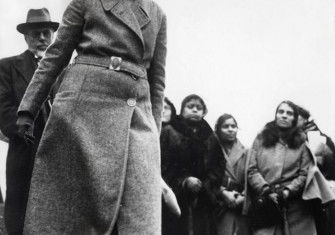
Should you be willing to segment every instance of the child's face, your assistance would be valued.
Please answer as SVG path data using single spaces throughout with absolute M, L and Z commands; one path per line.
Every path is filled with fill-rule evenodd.
M 182 116 L 186 119 L 194 121 L 200 121 L 205 116 L 203 104 L 202 106 L 201 102 L 197 99 L 193 99 L 186 103 L 182 113 Z

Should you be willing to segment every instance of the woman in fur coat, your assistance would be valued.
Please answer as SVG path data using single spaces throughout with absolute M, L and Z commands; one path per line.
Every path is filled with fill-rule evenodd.
M 202 98 L 197 95 L 189 95 L 183 101 L 181 107 L 181 114 L 175 118 L 172 122 L 163 129 L 161 135 L 161 141 L 162 157 L 167 165 L 166 169 L 162 174 L 164 180 L 171 186 L 177 197 L 181 210 L 181 218 L 171 221 L 170 228 L 166 230 L 166 234 L 181 235 L 186 235 L 190 234 L 199 235 L 207 235 L 210 228 L 208 221 L 208 211 L 205 202 L 202 183 L 205 175 L 204 156 L 206 149 L 206 142 L 208 138 L 213 132 L 207 122 L 203 119 L 207 112 L 206 106 Z
M 302 196 L 306 181 L 308 170 L 312 163 L 312 158 L 305 144 L 305 136 L 297 126 L 298 113 L 295 105 L 289 101 L 284 101 L 276 108 L 275 120 L 267 124 L 255 141 L 250 153 L 250 159 L 248 173 L 248 182 L 251 187 L 251 194 L 258 200 L 253 200 L 252 208 L 255 210 L 256 206 L 263 207 L 262 212 L 253 216 L 256 218 L 262 215 L 264 220 L 269 218 L 273 215 L 279 215 L 266 223 L 259 226 L 254 230 L 254 234 L 271 235 L 284 235 L 293 234 L 316 235 L 315 222 L 307 202 L 302 200 Z M 261 213 L 270 209 L 273 208 L 272 213 Z
M 229 114 L 224 114 L 218 118 L 215 128 L 215 134 L 210 137 L 206 159 L 207 176 L 204 184 L 213 207 L 213 214 L 218 235 L 249 235 L 249 228 L 246 216 L 242 216 L 242 206 L 244 199 L 244 187 L 247 151 L 237 138 L 238 125 L 234 117 Z

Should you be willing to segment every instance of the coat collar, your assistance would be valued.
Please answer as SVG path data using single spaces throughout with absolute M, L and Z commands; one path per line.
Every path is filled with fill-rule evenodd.
M 138 36 L 142 43 L 144 48 L 144 42 L 142 33 L 141 29 L 150 22 L 150 18 L 148 14 L 148 9 L 147 4 L 145 4 L 144 0 L 136 0 L 134 8 L 127 5 L 127 1 L 123 0 L 101 0 L 103 8 L 107 11 L 109 11 L 125 24 Z
M 215 135 L 217 141 L 221 148 L 223 156 L 230 167 L 233 167 L 244 154 L 245 152 L 245 148 L 237 138 L 236 142 L 233 145 L 231 150 L 229 154 L 229 156 L 224 147 L 220 142 L 219 138 Z
M 18 56 L 14 63 L 14 66 L 16 69 L 22 76 L 27 83 L 29 83 L 34 73 L 36 65 L 34 63 L 33 58 L 33 54 L 28 50 L 26 50 L 26 51 Z
M 245 153 L 245 149 L 242 144 L 241 144 L 239 140 L 237 140 L 234 144 L 229 155 L 230 163 L 231 163 L 233 167 L 243 155 Z

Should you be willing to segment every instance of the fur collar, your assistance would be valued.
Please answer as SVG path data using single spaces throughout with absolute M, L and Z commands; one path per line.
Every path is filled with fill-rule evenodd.
M 279 141 L 280 137 L 281 137 L 288 146 L 290 148 L 291 148 L 295 149 L 300 147 L 306 140 L 306 136 L 302 130 L 298 128 L 292 128 L 283 133 L 282 131 L 282 136 L 280 136 L 280 132 L 279 128 L 276 126 L 274 121 L 267 123 L 264 128 L 260 134 L 260 138 L 262 139 L 262 143 L 264 147 L 271 147 L 273 146 Z
M 187 120 L 185 120 L 182 116 L 178 115 L 180 116 L 176 116 L 176 118 L 172 120 L 170 124 L 172 127 L 183 135 L 187 137 L 195 138 L 201 140 L 207 140 L 208 138 L 213 132 L 211 128 L 207 122 L 203 119 L 201 121 L 197 122 L 191 122 Z

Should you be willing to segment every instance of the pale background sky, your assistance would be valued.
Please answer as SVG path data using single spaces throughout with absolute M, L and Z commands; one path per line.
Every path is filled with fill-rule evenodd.
M 276 106 L 282 100 L 289 99 L 309 109 L 320 128 L 334 139 L 335 135 L 335 88 L 335 0 L 191 0 L 156 0 L 167 14 L 168 20 L 168 36 L 167 83 L 166 95 L 173 101 L 179 111 L 181 101 L 187 94 L 194 93 L 201 95 L 207 104 L 209 112 L 206 118 L 212 127 L 218 116 L 226 112 L 235 115 L 240 128 L 239 137 L 246 146 L 250 146 L 255 136 L 265 123 L 273 119 Z M 27 48 L 23 36 L 16 31 L 16 25 L 25 22 L 27 9 L 45 7 L 49 9 L 53 20 L 60 21 L 63 11 L 70 0 L 13 0 L 9 1 L 0 1 L 0 58 L 19 54 Z M 4 190 L 4 168 L 6 145 L 0 144 L 0 184 Z

